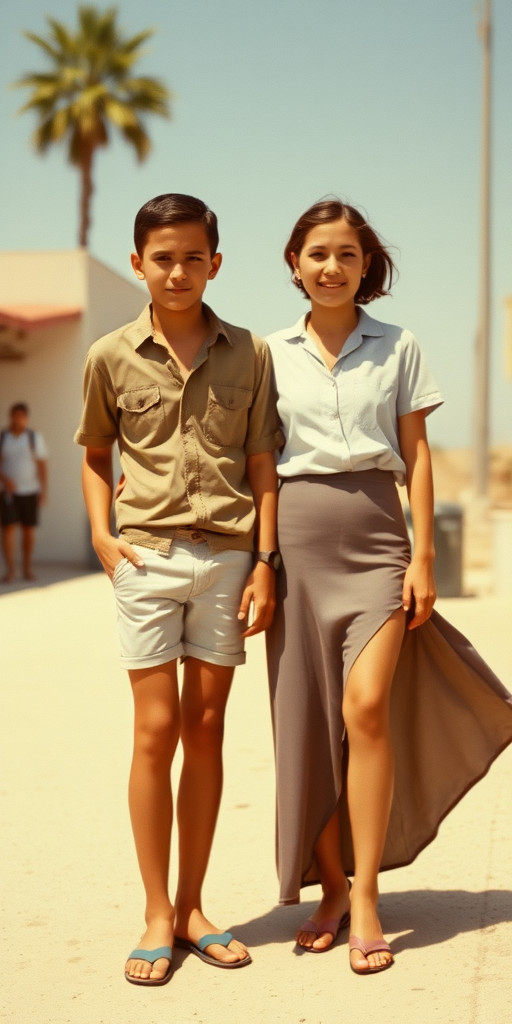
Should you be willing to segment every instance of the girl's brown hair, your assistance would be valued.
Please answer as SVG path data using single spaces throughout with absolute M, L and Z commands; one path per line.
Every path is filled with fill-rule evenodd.
M 391 256 L 378 235 L 357 209 L 337 199 L 326 199 L 318 202 L 308 209 L 299 219 L 293 229 L 284 251 L 284 257 L 292 272 L 292 281 L 305 297 L 309 297 L 301 281 L 296 279 L 292 253 L 297 259 L 304 246 L 308 233 L 319 224 L 324 224 L 343 219 L 357 232 L 364 257 L 371 254 L 371 262 L 365 277 L 361 281 L 355 300 L 357 304 L 364 305 L 381 296 L 388 295 L 397 271 Z

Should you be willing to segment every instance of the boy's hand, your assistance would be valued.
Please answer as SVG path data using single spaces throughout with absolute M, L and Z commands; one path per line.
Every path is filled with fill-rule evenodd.
M 275 570 L 263 562 L 258 562 L 248 578 L 242 597 L 238 618 L 242 621 L 247 619 L 251 603 L 253 603 L 254 611 L 254 621 L 241 635 L 245 638 L 254 635 L 269 628 L 272 622 L 275 608 Z
M 93 547 L 107 575 L 112 579 L 116 565 L 124 558 L 128 559 L 133 565 L 139 568 L 143 567 L 145 563 L 137 552 L 136 553 L 129 543 L 121 538 L 115 538 L 109 534 L 101 537 L 93 539 Z

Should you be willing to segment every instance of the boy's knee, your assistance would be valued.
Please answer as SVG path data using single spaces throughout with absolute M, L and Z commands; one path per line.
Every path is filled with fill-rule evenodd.
M 184 750 L 192 750 L 203 753 L 221 748 L 224 734 L 224 713 L 211 709 L 204 709 L 197 713 L 183 716 L 181 726 L 181 739 Z
M 172 760 L 179 738 L 180 730 L 179 719 L 170 715 L 161 714 L 149 717 L 142 721 L 136 722 L 135 733 L 135 749 L 140 753 L 154 760 Z

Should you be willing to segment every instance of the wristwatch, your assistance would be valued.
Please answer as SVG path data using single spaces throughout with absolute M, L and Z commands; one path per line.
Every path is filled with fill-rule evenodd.
M 278 570 L 281 564 L 282 559 L 280 554 L 278 551 L 262 552 L 261 551 L 257 553 L 256 562 L 260 561 L 265 563 L 269 565 L 273 570 Z

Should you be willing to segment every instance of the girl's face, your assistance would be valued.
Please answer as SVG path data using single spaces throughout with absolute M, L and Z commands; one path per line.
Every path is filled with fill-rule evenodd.
M 371 259 L 370 255 L 364 256 L 357 233 L 343 218 L 336 221 L 316 226 L 307 234 L 304 245 L 299 255 L 291 254 L 296 275 L 300 278 L 313 303 L 326 307 L 335 308 L 349 304 L 353 305 L 363 275 L 367 272 Z

